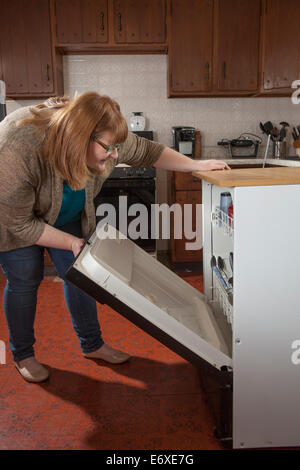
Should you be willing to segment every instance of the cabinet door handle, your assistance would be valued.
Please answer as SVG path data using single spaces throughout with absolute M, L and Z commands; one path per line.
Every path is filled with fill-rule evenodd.
M 100 14 L 100 21 L 101 23 L 100 28 L 103 32 L 105 28 L 104 25 L 104 14 L 102 11 Z
M 223 79 L 226 79 L 226 62 L 223 62 Z
M 46 74 L 45 79 L 46 81 L 50 81 L 50 77 L 49 73 L 50 67 L 48 63 L 46 66 Z
M 210 68 L 210 64 L 207 62 L 205 65 L 206 70 L 205 79 L 208 80 L 209 80 Z
M 118 13 L 118 31 L 122 31 L 122 17 L 121 13 Z

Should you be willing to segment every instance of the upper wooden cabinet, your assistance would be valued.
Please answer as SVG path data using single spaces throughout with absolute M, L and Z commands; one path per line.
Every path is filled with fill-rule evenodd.
M 0 0 L 0 15 L 2 22 L 0 33 L 0 78 L 6 82 L 8 96 L 14 98 L 33 98 L 63 94 L 62 53 L 168 53 L 168 92 L 170 97 L 217 96 L 291 96 L 291 82 L 300 79 L 300 43 L 298 20 L 300 16 L 300 0 Z
M 285 92 L 291 93 L 291 85 L 293 81 L 300 78 L 300 37 L 299 32 L 300 0 L 265 0 L 264 4 L 263 41 L 263 46 L 262 67 L 263 71 L 262 84 L 262 92 L 268 93 L 272 92 L 276 92 L 280 93 Z
M 242 94 L 250 94 L 258 91 L 259 83 L 259 57 L 261 10 L 261 0 L 195 0 L 187 2 L 183 0 L 170 0 L 169 83 L 169 96 L 188 96 Z
M 115 0 L 114 3 L 114 35 L 116 43 L 164 43 L 166 40 L 166 7 L 165 0 Z
M 6 84 L 6 89 L 8 97 L 38 97 L 54 95 L 62 92 L 62 76 L 59 71 L 61 68 L 51 43 L 51 36 L 49 6 L 48 0 L 11 0 L 0 2 L 0 14 L 2 25 L 0 32 L 1 68 L 0 77 Z
M 212 0 L 190 0 L 187 2 L 184 0 L 172 0 L 170 7 L 170 14 L 171 18 L 170 25 L 169 58 L 169 75 L 170 91 L 177 93 L 186 92 L 195 94 L 205 92 L 211 90 L 212 80 L 213 11 L 213 5 Z
M 215 26 L 214 30 L 215 46 L 214 89 L 221 91 L 254 91 L 258 90 L 259 82 L 259 56 L 260 36 L 261 0 L 215 0 Z
M 70 44 L 93 43 L 106 43 L 108 40 L 108 0 L 55 0 L 54 6 L 54 10 L 56 18 L 56 39 L 58 44 Z
M 159 50 L 166 51 L 166 0 L 54 0 L 54 18 L 56 33 L 56 45 L 66 51 L 71 50 L 121 50 L 126 51 L 126 45 L 129 51 L 135 49 L 147 52 Z

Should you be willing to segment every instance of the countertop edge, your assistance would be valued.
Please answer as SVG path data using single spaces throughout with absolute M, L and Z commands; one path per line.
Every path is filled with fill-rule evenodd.
M 296 167 L 284 166 L 285 167 L 263 168 L 245 168 L 226 170 L 192 171 L 192 175 L 198 178 L 221 187 L 259 186 L 278 185 L 289 185 L 300 184 L 300 167 Z

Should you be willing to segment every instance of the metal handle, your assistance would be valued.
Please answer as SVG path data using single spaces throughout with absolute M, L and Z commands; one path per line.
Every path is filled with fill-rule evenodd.
M 102 11 L 100 14 L 100 19 L 101 23 L 100 28 L 102 31 L 105 29 L 104 24 L 104 14 Z
M 46 81 L 50 81 L 50 78 L 49 73 L 50 67 L 48 63 L 46 66 L 46 74 L 45 79 Z
M 208 80 L 209 80 L 210 64 L 207 62 L 205 65 L 205 67 L 207 71 L 205 75 L 205 79 Z
M 121 13 L 118 13 L 118 31 L 122 31 L 122 17 Z
M 223 79 L 226 79 L 226 62 L 223 62 Z

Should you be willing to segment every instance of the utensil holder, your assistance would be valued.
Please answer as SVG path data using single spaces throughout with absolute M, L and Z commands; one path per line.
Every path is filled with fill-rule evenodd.
M 285 159 L 286 157 L 286 141 L 274 141 L 273 144 L 273 158 L 278 159 Z

